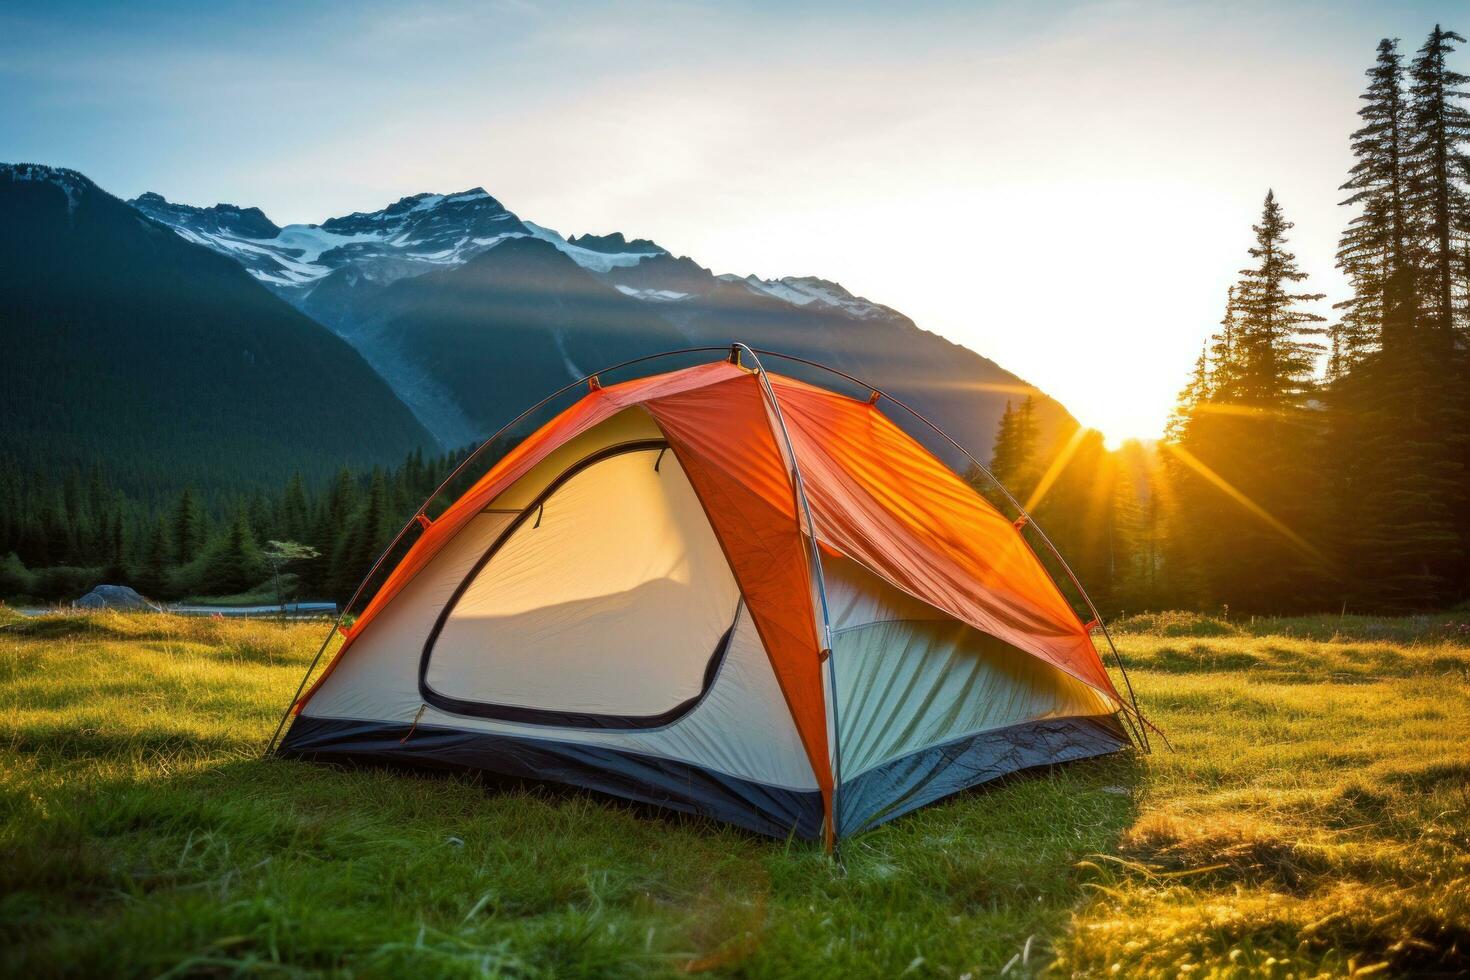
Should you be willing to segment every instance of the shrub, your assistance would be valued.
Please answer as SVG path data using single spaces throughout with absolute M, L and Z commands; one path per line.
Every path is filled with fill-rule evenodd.
M 1243 630 L 1224 619 L 1186 611 L 1169 611 L 1157 613 L 1147 613 L 1131 616 L 1110 624 L 1114 632 L 1120 633 L 1166 637 L 1210 637 L 1243 635 Z
M 32 595 L 35 590 L 36 576 L 26 568 L 16 553 L 12 552 L 0 559 L 0 596 L 9 598 Z

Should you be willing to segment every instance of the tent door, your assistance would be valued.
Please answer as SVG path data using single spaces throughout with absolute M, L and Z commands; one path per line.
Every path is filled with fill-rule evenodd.
M 660 727 L 690 712 L 713 684 L 732 634 L 740 603 L 739 591 L 697 496 L 664 440 L 639 440 L 602 449 L 566 469 L 523 509 L 471 569 L 445 605 L 423 648 L 418 683 L 425 702 L 452 713 L 529 724 L 563 727 L 630 729 Z

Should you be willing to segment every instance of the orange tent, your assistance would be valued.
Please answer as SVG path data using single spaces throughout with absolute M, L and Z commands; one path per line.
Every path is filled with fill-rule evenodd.
M 743 366 L 734 358 L 605 387 L 598 385 L 508 453 L 422 533 L 370 600 L 326 670 L 296 703 L 283 754 L 319 758 L 358 756 L 470 767 L 561 781 L 716 817 L 763 832 L 835 838 L 1014 769 L 1117 750 L 1128 743 L 1116 716 L 1123 705 L 1083 625 L 1013 523 L 888 418 L 878 404 Z

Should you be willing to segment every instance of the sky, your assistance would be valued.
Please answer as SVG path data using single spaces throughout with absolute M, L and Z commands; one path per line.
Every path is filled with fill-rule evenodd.
M 567 233 L 623 231 L 689 256 L 718 273 L 823 276 L 987 356 L 1053 395 L 1110 440 L 1157 436 L 1246 256 L 1264 193 L 1271 187 L 1296 225 L 1291 239 L 1323 313 L 1345 293 L 1333 261 L 1358 96 L 1379 37 L 1400 37 L 1409 56 L 1436 22 L 1470 31 L 1470 8 L 1456 2 L 1190 3 L 1097 2 L 845 3 L 540 3 L 518 0 L 198 4 L 6 0 L 0 21 L 0 161 L 72 166 L 123 198 L 153 189 L 173 201 L 259 205 L 278 225 L 378 209 L 405 195 L 483 187 L 522 217 Z

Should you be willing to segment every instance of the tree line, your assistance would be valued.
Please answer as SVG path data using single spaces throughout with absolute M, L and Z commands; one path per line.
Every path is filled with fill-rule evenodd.
M 1092 590 L 1112 608 L 1224 607 L 1252 613 L 1318 609 L 1395 610 L 1442 607 L 1465 599 L 1470 563 L 1468 328 L 1470 324 L 1470 114 L 1464 107 L 1466 78 L 1448 64 L 1461 36 L 1437 26 L 1407 66 L 1396 39 L 1380 41 L 1350 143 L 1355 161 L 1342 187 L 1349 214 L 1336 257 L 1352 288 L 1330 320 L 1313 309 L 1320 300 L 1288 246 L 1291 224 L 1274 194 L 1267 192 L 1246 267 L 1227 295 L 1220 327 L 1202 348 L 1162 440 L 1152 455 L 1136 445 L 1111 461 L 1099 461 L 1094 446 L 1073 457 L 1059 482 L 1061 500 L 1043 494 L 1036 503 L 1038 520 L 1051 529 Z M 992 463 L 997 476 L 1023 496 L 1034 493 L 1044 469 L 1073 451 L 1065 431 L 1040 448 L 1023 404 L 1001 419 Z M 1076 484 L 1093 484 L 1091 510 L 1078 510 Z
M 331 481 L 313 485 L 297 473 L 277 492 L 254 491 L 245 496 L 205 495 L 188 486 L 167 504 L 141 500 L 110 484 L 101 468 L 71 472 L 58 482 L 8 466 L 0 477 L 0 597 L 47 602 L 74 599 L 100 582 L 129 585 L 157 601 L 250 593 L 263 602 L 275 602 L 278 582 L 285 581 L 286 598 L 346 600 L 404 521 L 447 476 L 463 454 L 428 457 L 415 450 L 398 466 L 355 473 L 343 467 Z

